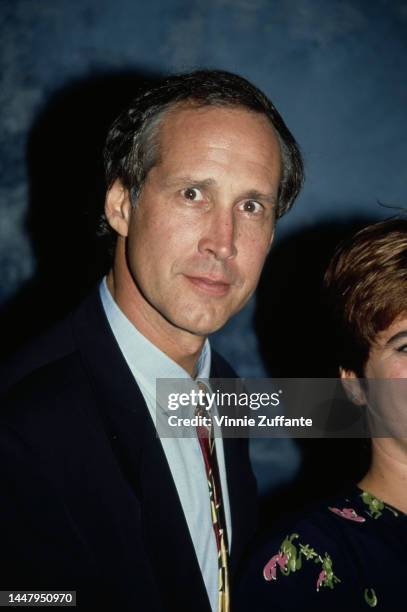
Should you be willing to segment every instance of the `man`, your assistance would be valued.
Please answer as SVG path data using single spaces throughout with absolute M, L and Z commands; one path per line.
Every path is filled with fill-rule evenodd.
M 8 560 L 0 575 L 1 588 L 75 589 L 83 609 L 178 611 L 227 610 L 230 584 L 237 562 L 253 532 L 255 517 L 255 486 L 249 464 L 246 440 L 218 440 L 209 460 L 199 439 L 158 439 L 155 430 L 155 378 L 182 378 L 235 377 L 235 373 L 210 347 L 207 337 L 243 307 L 253 293 L 274 234 L 275 219 L 289 209 L 299 191 L 303 176 L 302 160 L 296 144 L 275 108 L 260 91 L 239 76 L 219 71 L 200 71 L 171 77 L 141 94 L 113 125 L 106 140 L 105 159 L 108 188 L 102 227 L 114 233 L 114 257 L 111 269 L 99 288 L 63 323 L 22 355 L 11 376 L 19 379 L 7 395 L 0 441 L 2 473 L 0 515 L 3 554 Z M 218 520 L 212 521 L 210 491 L 216 490 Z

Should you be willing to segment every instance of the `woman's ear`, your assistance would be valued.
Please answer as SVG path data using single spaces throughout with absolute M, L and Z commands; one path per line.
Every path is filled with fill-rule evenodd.
M 344 369 L 345 368 L 340 367 L 340 376 L 343 388 L 349 400 L 356 405 L 367 405 L 367 399 L 360 379 L 356 375 L 353 371 Z
M 131 204 L 128 190 L 123 185 L 121 181 L 118 178 L 111 186 L 107 192 L 105 200 L 105 215 L 111 227 L 122 237 L 127 237 L 128 233 L 131 213 Z

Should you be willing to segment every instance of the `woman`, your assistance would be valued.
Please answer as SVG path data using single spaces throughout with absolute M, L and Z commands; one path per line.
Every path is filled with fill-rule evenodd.
M 325 274 L 325 284 L 333 309 L 337 334 L 339 371 L 347 394 L 354 403 L 367 406 L 369 421 L 374 406 L 376 432 L 386 421 L 394 437 L 374 437 L 371 441 L 371 460 L 369 469 L 360 482 L 334 498 L 319 504 L 273 533 L 264 546 L 253 556 L 240 584 L 235 611 L 336 610 L 407 610 L 407 300 L 407 219 L 394 219 L 368 226 L 338 248 Z M 377 413 L 381 419 L 378 426 Z

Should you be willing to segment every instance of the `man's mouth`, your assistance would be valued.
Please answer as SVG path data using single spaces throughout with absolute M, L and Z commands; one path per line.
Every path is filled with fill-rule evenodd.
M 190 276 L 186 275 L 185 278 L 196 287 L 209 295 L 218 296 L 223 296 L 227 294 L 232 284 L 222 279 L 219 279 L 206 276 Z

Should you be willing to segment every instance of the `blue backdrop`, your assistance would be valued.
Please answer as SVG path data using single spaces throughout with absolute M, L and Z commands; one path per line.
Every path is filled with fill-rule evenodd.
M 250 79 L 271 97 L 303 149 L 306 163 L 307 183 L 293 210 L 278 225 L 275 245 L 260 288 L 261 303 L 253 301 L 212 340 L 242 376 L 330 374 L 320 369 L 326 348 L 317 342 L 318 300 L 310 297 L 334 242 L 351 227 L 394 213 L 379 206 L 378 201 L 395 206 L 406 206 L 407 152 L 407 2 L 400 0 L 206 0 L 2 0 L 0 7 L 0 109 L 0 155 L 1 163 L 0 206 L 0 302 L 16 325 L 39 314 L 38 302 L 28 302 L 27 286 L 48 267 L 48 279 L 63 274 L 69 290 L 69 271 L 77 265 L 74 254 L 66 256 L 77 248 L 77 229 L 70 210 L 79 210 L 90 193 L 83 194 L 87 170 L 100 154 L 98 130 L 110 119 L 109 113 L 97 124 L 105 105 L 112 114 L 129 95 L 134 81 L 203 66 L 232 70 Z M 253 445 L 258 474 L 264 487 L 283 482 L 298 469 L 299 450 L 289 441 Z M 55 299 L 52 286 L 48 283 L 47 303 Z M 66 264 L 57 266 L 63 248 Z M 94 199 L 103 197 L 96 187 L 92 192 Z M 89 134 L 93 129 L 94 146 L 89 147 Z M 262 470 L 262 456 L 268 467 Z

